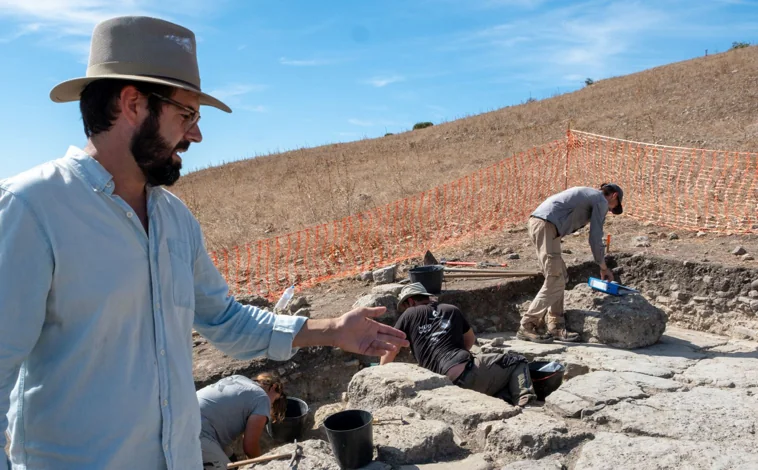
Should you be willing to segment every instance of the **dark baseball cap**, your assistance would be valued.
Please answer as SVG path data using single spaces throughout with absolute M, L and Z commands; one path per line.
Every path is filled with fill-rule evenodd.
M 623 213 L 622 201 L 623 199 L 623 191 L 620 186 L 613 183 L 606 183 L 601 186 L 601 189 L 607 188 L 614 192 L 618 195 L 618 204 L 615 208 L 611 210 L 612 213 L 618 215 Z

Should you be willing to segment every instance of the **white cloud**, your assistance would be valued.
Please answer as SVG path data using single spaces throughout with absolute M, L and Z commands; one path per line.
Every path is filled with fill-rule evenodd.
M 17 19 L 23 23 L 29 22 L 38 23 L 65 35 L 73 35 L 90 36 L 95 24 L 110 17 L 127 14 L 149 14 L 140 4 L 144 2 L 134 0 L 119 3 L 106 0 L 0 0 L 0 15 Z
M 43 38 L 42 45 L 72 53 L 81 56 L 82 46 L 72 44 L 84 37 L 88 43 L 96 23 L 113 17 L 128 15 L 140 15 L 158 17 L 169 21 L 173 21 L 193 28 L 173 18 L 179 11 L 182 17 L 204 18 L 217 7 L 204 0 L 164 0 L 160 2 L 151 0 L 0 0 L 0 18 L 7 18 L 20 27 L 19 33 L 0 38 L 0 42 L 7 42 L 29 34 L 40 34 Z M 201 38 L 197 36 L 198 43 Z
M 245 105 L 235 105 L 234 107 L 251 112 L 264 113 L 268 112 L 268 108 L 262 105 L 253 106 Z
M 390 84 L 405 81 L 405 77 L 398 75 L 391 75 L 393 76 L 376 77 L 369 79 L 365 83 L 372 85 L 376 87 L 383 87 Z
M 459 34 L 442 45 L 439 49 L 446 52 L 464 53 L 471 70 L 502 70 L 504 75 L 498 80 L 506 82 L 520 74 L 524 75 L 530 83 L 547 85 L 576 76 L 604 77 L 617 74 L 624 67 L 629 68 L 629 58 L 641 50 L 650 51 L 648 43 L 651 37 L 664 35 L 674 27 L 680 27 L 688 22 L 676 8 L 664 8 L 652 1 L 586 0 L 582 2 L 557 4 L 553 7 L 533 10 L 517 16 L 514 20 Z M 492 4 L 517 4 L 527 8 L 537 5 L 540 1 L 492 0 Z
M 21 37 L 38 32 L 42 28 L 42 24 L 38 23 L 29 23 L 31 24 L 22 25 L 16 32 L 9 35 L 0 37 L 0 43 L 8 43 L 13 41 Z
M 358 126 L 367 127 L 371 127 L 375 125 L 375 123 L 371 121 L 361 120 L 353 118 L 351 118 L 347 121 L 351 124 Z
M 208 94 L 222 100 L 241 96 L 253 92 L 259 92 L 265 90 L 268 86 L 260 84 L 231 84 L 209 91 Z
M 278 62 L 283 65 L 292 66 L 308 67 L 311 66 L 321 66 L 334 64 L 338 62 L 337 60 L 329 59 L 308 59 L 306 60 L 288 59 L 285 57 L 281 57 Z

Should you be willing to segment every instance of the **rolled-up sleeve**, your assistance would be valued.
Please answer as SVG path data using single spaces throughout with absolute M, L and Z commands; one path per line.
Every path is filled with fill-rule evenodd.
M 0 187 L 0 280 L 0 359 L 0 447 L 5 447 L 5 431 L 8 426 L 7 414 L 10 406 L 10 394 L 15 384 L 20 368 L 39 338 L 45 317 L 47 299 L 51 284 L 54 263 L 50 243 L 34 213 L 19 197 Z M 7 470 L 10 466 L 3 452 L 0 456 L 0 470 Z M 10 410 L 10 415 L 15 415 L 16 410 Z
M 308 319 L 304 317 L 278 315 L 251 305 L 243 305 L 229 296 L 227 284 L 211 260 L 206 250 L 198 226 L 196 230 L 197 246 L 195 252 L 194 274 L 195 290 L 195 309 L 194 328 L 222 352 L 237 359 L 247 360 L 260 357 L 281 361 L 291 358 L 299 349 L 291 347 L 295 337 Z
M 604 198 L 603 200 L 593 205 L 590 223 L 589 243 L 595 262 L 600 265 L 605 262 L 605 248 L 603 244 L 604 223 L 608 209 L 607 203 Z

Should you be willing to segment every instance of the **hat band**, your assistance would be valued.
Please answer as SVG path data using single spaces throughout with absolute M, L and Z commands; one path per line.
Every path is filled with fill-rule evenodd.
M 131 75 L 161 78 L 168 80 L 173 80 L 182 82 L 200 91 L 200 81 L 199 77 L 185 73 L 178 69 L 162 66 L 151 65 L 147 66 L 141 63 L 120 62 L 108 62 L 90 65 L 87 69 L 86 77 L 94 77 L 112 75 Z

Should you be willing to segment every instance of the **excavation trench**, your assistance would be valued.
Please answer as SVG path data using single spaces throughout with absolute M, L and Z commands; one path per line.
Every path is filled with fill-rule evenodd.
M 755 290 L 758 272 L 754 270 L 649 257 L 624 253 L 611 256 L 609 263 L 616 273 L 618 282 L 639 289 L 644 297 L 667 314 L 668 326 L 747 339 L 758 339 L 758 322 L 754 319 L 758 308 Z M 323 430 L 318 426 L 325 417 L 345 406 L 347 387 L 356 373 L 378 362 L 378 358 L 358 356 L 332 348 L 320 347 L 300 350 L 289 362 L 262 360 L 230 363 L 196 373 L 196 387 L 200 387 L 233 373 L 250 376 L 263 371 L 275 371 L 284 378 L 287 395 L 306 401 L 310 408 L 303 439 L 326 439 Z M 455 304 L 465 313 L 475 332 L 483 340 L 479 345 L 486 350 L 486 340 L 503 332 L 514 332 L 517 328 L 521 314 L 542 284 L 542 277 L 504 281 L 497 280 L 455 284 L 455 290 L 444 286 L 439 298 L 440 302 Z M 586 283 L 589 277 L 597 275 L 597 267 L 592 262 L 570 266 L 567 290 Z M 469 443 L 461 447 L 461 453 L 447 458 L 464 458 L 467 453 L 483 451 L 483 447 Z M 416 363 L 407 348 L 397 357 L 396 362 Z M 581 366 L 571 374 L 586 374 L 592 367 Z M 280 444 L 266 438 L 263 447 L 269 449 Z M 528 355 L 530 359 L 551 355 L 535 353 Z M 395 318 L 384 318 L 385 323 L 393 323 Z M 581 433 L 574 443 L 584 442 Z

